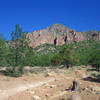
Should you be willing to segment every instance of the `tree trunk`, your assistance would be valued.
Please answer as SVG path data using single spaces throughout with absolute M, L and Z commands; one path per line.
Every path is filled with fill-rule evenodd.
M 80 91 L 80 83 L 78 81 L 74 80 L 73 82 L 72 91 Z

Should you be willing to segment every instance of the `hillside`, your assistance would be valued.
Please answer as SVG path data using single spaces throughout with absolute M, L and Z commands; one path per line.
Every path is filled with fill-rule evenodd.
M 24 34 L 24 33 L 19 25 L 16 25 L 16 28 L 14 32 L 12 32 L 12 40 L 8 42 L 1 38 L 0 41 L 0 84 L 1 82 L 0 89 L 0 96 L 1 94 L 0 100 L 95 100 L 93 99 L 98 100 L 100 99 L 100 40 L 100 32 L 98 31 L 78 32 L 72 29 L 68 28 L 63 25 L 59 24 L 55 24 L 45 29 L 40 31 L 36 31 L 31 34 Z M 30 43 L 29 45 L 29 42 L 26 36 L 29 37 Z M 76 88 L 75 86 L 76 83 Z
M 77 41 L 81 41 L 86 39 L 83 34 L 79 33 L 81 32 L 76 32 L 75 30 L 68 28 L 61 24 L 55 24 L 43 30 L 35 31 L 30 34 L 26 35 L 29 37 L 30 41 L 30 46 L 34 47 L 38 46 L 42 44 L 46 44 L 44 43 L 49 44 L 51 44 L 60 45 L 72 43 L 72 41 L 75 41 L 73 40 Z
M 88 40 L 89 38 L 93 38 L 92 37 L 97 39 L 100 40 L 100 32 L 95 31 L 79 32 L 78 32 L 73 29 L 67 27 L 61 24 L 55 24 L 51 25 L 52 26 L 45 28 L 47 29 L 42 30 L 38 30 L 28 34 L 27 37 L 29 37 L 30 42 L 30 46 L 35 47 L 36 47 L 43 44 L 52 44 L 57 45 L 61 46 L 60 45 L 73 43 L 73 41 L 77 41 L 77 42 L 85 40 Z

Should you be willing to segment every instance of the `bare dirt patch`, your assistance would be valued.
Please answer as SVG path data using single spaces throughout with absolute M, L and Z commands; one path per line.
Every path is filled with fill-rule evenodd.
M 78 69 L 73 71 L 71 70 L 68 71 L 67 69 L 51 69 L 53 70 L 47 69 L 47 73 L 46 71 L 43 71 L 43 73 L 31 74 L 23 75 L 22 77 L 16 78 L 6 76 L 2 75 L 0 75 L 0 100 L 66 100 L 72 95 L 78 95 L 83 100 L 99 100 L 100 98 L 100 93 L 99 89 L 100 87 L 100 83 L 98 82 L 93 82 L 85 80 L 83 79 L 87 77 L 87 71 L 84 69 Z M 75 80 L 79 81 L 81 90 L 80 92 L 78 91 L 71 91 L 72 84 L 73 80 Z M 95 87 L 97 88 L 94 88 Z

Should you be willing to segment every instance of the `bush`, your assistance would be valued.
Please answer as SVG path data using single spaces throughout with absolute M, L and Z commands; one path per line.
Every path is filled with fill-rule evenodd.
M 53 64 L 58 65 L 63 64 L 67 66 L 72 65 L 77 65 L 79 62 L 78 56 L 77 55 L 74 49 L 75 48 L 73 48 L 70 46 L 65 46 L 61 51 L 52 58 L 52 63 L 55 63 Z
M 100 73 L 96 71 L 92 71 L 89 75 L 89 77 L 96 78 L 96 79 L 100 79 Z
M 6 56 L 7 52 L 6 41 L 2 39 L 0 39 L 0 66 L 5 66 L 7 64 L 6 61 Z
M 35 56 L 33 48 L 29 47 L 28 47 L 24 49 L 23 48 L 24 58 L 22 58 L 22 61 L 20 63 L 21 65 L 26 66 L 34 66 L 34 56 Z
M 23 66 L 19 66 L 15 68 L 13 67 L 7 67 L 6 71 L 6 75 L 8 75 L 14 77 L 18 77 L 22 76 L 23 72 L 24 74 L 24 70 Z
M 38 55 L 36 59 L 37 59 L 37 64 L 35 65 L 40 66 L 50 66 L 51 64 L 51 55 L 47 54 L 42 54 L 44 55 Z
M 51 61 L 53 65 L 61 65 L 62 61 L 62 57 L 58 54 L 57 54 L 53 56 Z
M 94 67 L 96 67 L 97 70 L 100 71 L 100 49 L 96 49 L 98 50 L 93 50 L 89 55 L 88 59 L 88 63 Z

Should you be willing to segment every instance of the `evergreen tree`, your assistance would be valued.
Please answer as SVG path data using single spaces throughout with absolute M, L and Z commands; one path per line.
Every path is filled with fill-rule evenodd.
M 20 76 L 23 72 L 24 65 L 22 63 L 24 62 L 21 62 L 24 57 L 24 52 L 23 51 L 26 45 L 26 41 L 24 39 L 24 33 L 22 32 L 22 28 L 17 24 L 16 23 L 16 27 L 15 32 L 14 30 L 11 34 L 12 37 L 11 42 L 10 52 L 11 51 L 9 54 L 9 58 L 8 63 L 9 61 L 10 66 L 12 66 L 10 70 L 8 70 L 8 73 L 12 75 L 13 76 Z
M 6 58 L 7 50 L 6 41 L 4 39 L 4 35 L 3 37 L 2 33 L 0 33 L 0 66 L 2 67 L 6 65 Z

